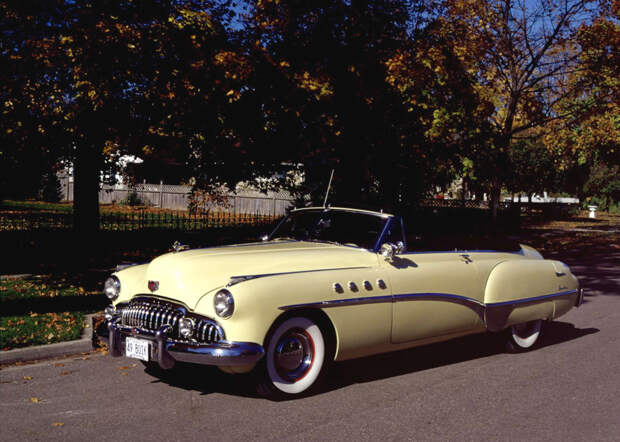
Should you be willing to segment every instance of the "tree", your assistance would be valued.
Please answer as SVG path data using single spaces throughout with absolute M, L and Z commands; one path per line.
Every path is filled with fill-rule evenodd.
M 316 202 L 322 202 L 331 168 L 336 170 L 330 201 L 378 204 L 390 208 L 413 205 L 433 184 L 447 182 L 457 173 L 463 148 L 472 139 L 465 129 L 469 124 L 467 109 L 478 104 L 474 94 L 466 93 L 472 87 L 461 73 L 450 76 L 437 73 L 432 63 L 440 58 L 448 68 L 460 72 L 458 60 L 449 53 L 434 50 L 432 46 L 445 41 L 431 33 L 422 34 L 423 26 L 415 12 L 422 2 L 380 1 L 319 1 L 315 2 L 257 1 L 245 23 L 242 43 L 237 50 L 221 54 L 218 65 L 223 68 L 231 105 L 222 112 L 233 148 L 213 148 L 206 136 L 194 141 L 199 145 L 197 163 L 205 183 L 235 183 L 242 177 L 266 184 L 294 183 L 285 169 L 297 169 L 312 186 L 306 189 Z M 280 177 L 280 180 L 260 181 L 261 177 Z M 236 168 L 225 167 L 233 161 Z
M 509 154 L 512 167 L 512 174 L 508 177 L 506 183 L 508 190 L 514 193 L 519 193 L 524 192 L 529 198 L 536 193 L 541 194 L 545 191 L 551 191 L 560 190 L 563 177 L 552 154 L 538 137 L 537 139 L 522 139 L 515 141 L 510 150 Z
M 592 19 L 596 10 L 594 2 L 586 0 L 543 0 L 539 2 L 531 2 L 524 0 L 448 0 L 442 3 L 441 22 L 455 36 L 461 60 L 481 86 L 479 90 L 482 97 L 492 104 L 494 109 L 490 119 L 492 130 L 487 149 L 475 159 L 478 177 L 486 181 L 490 189 L 493 216 L 496 216 L 501 187 L 509 173 L 510 164 L 509 153 L 515 139 L 532 134 L 531 130 L 553 121 L 561 121 L 571 116 L 559 111 L 557 105 L 580 85 L 568 82 L 570 77 L 578 67 L 580 49 L 575 39 L 579 26 Z
M 2 31 L 2 60 L 7 68 L 2 75 L 0 92 L 6 115 L 1 122 L 4 145 L 10 146 L 12 161 L 23 163 L 45 157 L 52 163 L 65 158 L 73 163 L 75 176 L 74 225 L 77 231 L 90 232 L 98 229 L 98 194 L 102 171 L 120 151 L 147 153 L 163 145 L 183 150 L 188 137 L 181 126 L 184 119 L 193 124 L 205 116 L 198 113 L 190 120 L 189 97 L 199 96 L 202 101 L 210 91 L 197 88 L 192 80 L 209 75 L 202 67 L 210 68 L 211 43 L 219 44 L 225 37 L 225 30 L 217 21 L 225 15 L 225 8 L 217 2 L 154 0 L 138 3 L 128 0 L 111 0 L 84 3 L 65 0 L 55 0 L 48 2 L 11 1 L 2 3 L 0 20 Z M 29 159 L 28 152 L 33 150 L 36 157 Z M 182 108 L 183 118 L 174 118 Z
M 583 192 L 588 198 L 601 201 L 603 206 L 602 209 L 609 211 L 612 205 L 620 201 L 620 166 L 616 165 L 610 167 L 604 163 L 597 162 L 591 169 L 589 176 L 584 186 Z
M 620 3 L 616 0 L 611 4 L 609 9 L 602 8 L 598 17 L 592 23 L 582 24 L 576 38 L 580 48 L 577 68 L 568 79 L 570 85 L 566 96 L 556 104 L 557 112 L 565 115 L 565 119 L 552 121 L 545 126 L 542 139 L 546 146 L 558 160 L 558 166 L 571 176 L 570 187 L 582 197 L 594 197 L 596 189 L 600 189 L 607 197 L 611 197 L 614 180 L 612 174 L 620 164 L 620 26 Z M 604 180 L 609 181 L 610 187 L 603 185 Z

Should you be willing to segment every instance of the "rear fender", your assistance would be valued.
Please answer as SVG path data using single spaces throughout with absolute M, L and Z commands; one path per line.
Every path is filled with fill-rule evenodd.
M 552 319 L 560 314 L 565 313 L 565 309 L 557 315 L 555 304 L 573 296 L 577 296 L 578 284 L 575 277 L 569 272 L 558 272 L 561 262 L 548 260 L 517 260 L 502 262 L 493 269 L 487 281 L 484 297 L 485 309 L 485 325 L 489 331 L 498 331 L 512 325 L 539 319 Z

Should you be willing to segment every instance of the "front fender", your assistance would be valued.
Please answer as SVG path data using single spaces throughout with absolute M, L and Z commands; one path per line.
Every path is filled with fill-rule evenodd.
M 227 340 L 259 343 L 263 344 L 271 326 L 282 314 L 310 309 L 321 309 L 331 322 L 335 331 L 336 359 L 356 357 L 365 349 L 369 351 L 388 345 L 390 340 L 392 306 L 390 302 L 323 307 L 325 301 L 377 296 L 382 297 L 390 295 L 389 290 L 376 286 L 366 289 L 362 283 L 364 280 L 375 281 L 380 278 L 380 270 L 376 268 L 360 268 L 354 269 L 330 270 L 305 273 L 276 275 L 242 282 L 228 288 L 235 300 L 235 311 L 229 319 L 217 318 L 213 306 L 213 298 L 217 290 L 213 290 L 201 298 L 196 309 L 197 313 L 216 318 L 224 330 Z M 357 281 L 356 289 L 350 290 L 348 281 Z M 343 290 L 338 292 L 334 289 L 334 283 L 339 283 Z
M 121 291 L 119 297 L 112 303 L 115 305 L 123 302 L 127 302 L 134 296 L 139 293 L 144 293 L 147 289 L 146 272 L 149 264 L 142 264 L 125 268 L 113 274 L 118 277 L 121 283 Z

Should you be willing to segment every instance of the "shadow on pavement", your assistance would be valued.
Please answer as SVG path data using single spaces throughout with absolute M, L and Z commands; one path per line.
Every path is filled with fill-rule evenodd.
M 328 372 L 323 387 L 316 394 L 340 389 L 353 384 L 369 382 L 417 372 L 504 353 L 505 349 L 505 333 L 487 333 L 464 337 L 445 342 L 412 349 L 341 362 L 334 363 Z M 152 382 L 165 382 L 171 386 L 187 390 L 201 391 L 203 394 L 218 393 L 247 397 L 257 397 L 251 375 L 228 375 L 221 372 L 216 368 L 192 365 L 179 365 L 171 372 L 163 372 L 157 368 L 147 368 L 145 372 L 157 378 Z M 538 348 L 565 343 L 600 331 L 595 328 L 577 329 L 571 323 L 559 322 L 546 323 L 544 336 Z

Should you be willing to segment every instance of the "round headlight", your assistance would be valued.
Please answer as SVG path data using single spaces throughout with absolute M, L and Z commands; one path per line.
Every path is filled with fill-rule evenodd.
M 121 284 L 119 279 L 116 276 L 112 275 L 105 281 L 104 286 L 104 293 L 109 299 L 114 300 L 119 296 L 121 288 Z
M 194 329 L 194 321 L 190 318 L 185 317 L 180 320 L 179 325 L 179 333 L 181 337 L 185 338 L 189 338 L 193 335 Z
M 217 315 L 223 318 L 228 318 L 233 315 L 234 309 L 234 299 L 231 293 L 227 290 L 223 289 L 216 293 L 214 297 L 214 309 Z

